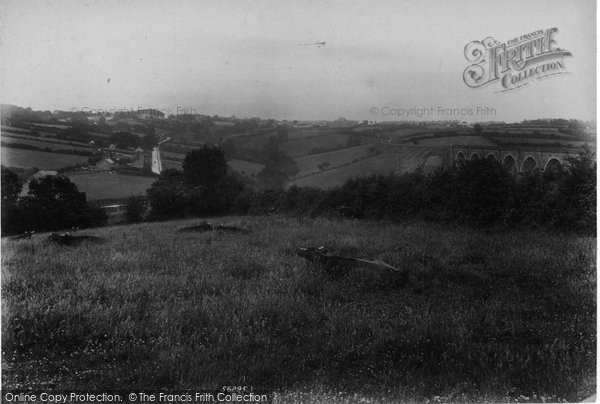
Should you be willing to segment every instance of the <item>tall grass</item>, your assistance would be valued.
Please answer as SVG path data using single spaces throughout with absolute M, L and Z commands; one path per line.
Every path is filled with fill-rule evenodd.
M 517 231 L 493 233 L 421 223 L 389 224 L 379 222 L 295 219 L 272 217 L 222 218 L 226 222 L 241 221 L 255 230 L 249 235 L 219 233 L 177 234 L 176 229 L 195 223 L 191 220 L 94 229 L 93 233 L 108 238 L 110 243 L 71 248 L 44 244 L 44 234 L 25 241 L 2 241 L 2 326 L 3 382 L 4 388 L 212 388 L 233 383 L 282 390 L 284 402 L 313 396 L 313 401 L 351 402 L 355 394 L 372 399 L 459 401 L 484 400 L 576 400 L 595 392 L 596 312 L 595 238 Z M 331 252 L 381 259 L 407 272 L 407 276 L 357 267 L 333 274 L 296 256 L 296 247 L 326 245 Z M 341 401 L 332 392 L 345 395 Z

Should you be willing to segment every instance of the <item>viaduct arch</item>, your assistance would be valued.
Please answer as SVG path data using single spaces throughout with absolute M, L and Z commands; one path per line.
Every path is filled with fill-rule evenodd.
M 451 165 L 460 164 L 467 160 L 477 160 L 483 158 L 492 159 L 499 162 L 507 169 L 516 174 L 530 172 L 535 170 L 554 171 L 560 171 L 567 162 L 568 158 L 576 155 L 576 150 L 569 152 L 563 149 L 549 148 L 521 148 L 507 149 L 496 147 L 468 146 L 450 146 L 450 155 Z

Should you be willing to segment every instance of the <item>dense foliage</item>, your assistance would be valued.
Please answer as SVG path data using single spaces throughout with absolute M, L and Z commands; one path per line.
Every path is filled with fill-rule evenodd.
M 195 215 L 215 215 L 229 212 L 235 198 L 243 189 L 243 184 L 232 174 L 228 174 L 227 165 L 223 152 L 218 148 L 205 145 L 201 148 L 187 154 L 183 163 L 183 171 L 172 169 L 165 170 L 147 191 L 147 196 L 151 209 L 149 219 L 158 220 Z
M 496 161 L 486 160 L 471 161 L 449 170 L 441 170 L 431 175 L 415 173 L 352 179 L 340 187 L 325 191 L 316 189 L 292 187 L 286 190 L 246 191 L 238 195 L 233 205 L 233 213 L 244 214 L 284 213 L 293 214 L 307 214 L 312 216 L 337 215 L 356 218 L 397 220 L 422 219 L 439 222 L 447 222 L 475 226 L 510 226 L 551 227 L 562 230 L 593 234 L 596 228 L 596 163 L 594 154 L 584 150 L 578 157 L 571 158 L 566 168 L 558 172 L 544 172 L 538 171 L 512 176 Z
M 426 175 L 419 173 L 350 179 L 340 187 L 329 190 L 293 187 L 286 189 L 245 189 L 240 181 L 228 174 L 223 154 L 218 148 L 205 148 L 187 155 L 184 165 L 184 171 L 166 170 L 147 192 L 152 209 L 151 217 L 155 219 L 231 213 L 240 214 L 258 214 L 279 213 L 318 216 L 337 215 L 354 218 L 400 220 L 418 219 L 474 226 L 508 226 L 551 227 L 561 230 L 592 234 L 596 227 L 596 166 L 595 155 L 589 151 L 582 151 L 579 156 L 571 159 L 565 168 L 557 172 L 535 171 L 514 176 L 495 161 L 487 160 L 470 161 L 460 166 Z
M 47 176 L 36 179 L 32 179 L 29 183 L 29 190 L 26 196 L 20 196 L 22 187 L 16 174 L 3 166 L 2 171 L 2 235 L 18 234 L 27 231 L 46 231 L 77 227 L 86 227 L 100 225 L 106 223 L 106 216 L 100 209 L 89 206 L 87 202 L 85 193 L 79 192 L 76 186 L 65 176 Z
M 127 222 L 133 222 L 131 223 L 139 222 L 143 222 L 146 210 L 146 198 L 141 195 L 131 195 L 125 202 L 125 218 Z
M 515 176 L 509 173 L 497 162 L 489 160 L 468 161 L 463 165 L 430 174 L 414 173 L 351 179 L 341 186 L 330 190 L 292 187 L 285 189 L 252 189 L 244 186 L 243 182 L 228 170 L 224 154 L 218 147 L 205 146 L 186 155 L 182 171 L 173 169 L 165 170 L 147 191 L 147 202 L 150 208 L 148 219 L 154 220 L 233 213 L 238 214 L 258 214 L 279 213 L 316 216 L 336 215 L 355 218 L 398 220 L 420 219 L 474 226 L 510 226 L 547 227 L 572 232 L 594 234 L 596 227 L 596 166 L 595 155 L 587 149 L 569 160 L 568 165 L 558 172 L 546 172 L 536 171 Z M 2 234 L 13 234 L 28 230 L 52 230 L 76 225 L 85 226 L 101 224 L 103 219 L 101 214 L 88 207 L 84 195 L 65 177 L 33 181 L 27 196 L 19 198 L 20 185 L 15 174 L 4 168 L 2 174 Z M 128 201 L 129 221 L 140 221 L 145 215 L 145 201 L 138 199 Z

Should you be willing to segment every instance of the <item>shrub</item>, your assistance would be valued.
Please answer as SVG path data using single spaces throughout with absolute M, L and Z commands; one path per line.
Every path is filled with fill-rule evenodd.
M 15 188 L 11 181 L 15 177 L 3 171 L 3 210 L 2 225 L 3 235 L 19 233 L 32 230 L 43 231 L 55 230 L 73 227 L 85 227 L 103 225 L 106 221 L 106 215 L 101 209 L 87 205 L 85 193 L 79 192 L 76 186 L 65 176 L 48 176 L 31 180 L 29 184 L 29 191 L 27 195 L 16 199 L 14 192 L 12 196 L 6 189 Z M 5 202 L 4 198 L 5 194 L 7 198 Z
M 150 220 L 161 220 L 178 217 L 184 217 L 188 212 L 186 199 L 187 197 L 186 190 L 184 186 L 184 177 L 181 171 L 173 169 L 168 169 L 163 172 L 147 191 L 147 198 L 151 208 L 149 215 Z
M 127 222 L 140 222 L 144 220 L 144 216 L 146 211 L 146 197 L 139 195 L 135 195 L 128 198 L 125 203 L 125 214 Z
M 446 218 L 476 225 L 488 225 L 498 222 L 509 209 L 511 202 L 511 194 L 514 187 L 514 178 L 497 162 L 486 159 L 471 161 L 454 170 L 453 175 L 449 177 L 449 181 L 444 189 L 448 194 L 447 198 L 441 203 L 447 206 L 446 213 L 450 216 Z
M 230 212 L 239 193 L 244 189 L 244 185 L 236 176 L 227 173 L 227 165 L 222 151 L 215 147 L 202 146 L 204 147 L 187 154 L 183 163 L 183 172 L 178 170 L 170 169 L 163 172 L 147 191 L 147 198 L 151 208 L 149 217 L 154 220 L 161 220 L 192 215 L 211 215 L 224 214 Z

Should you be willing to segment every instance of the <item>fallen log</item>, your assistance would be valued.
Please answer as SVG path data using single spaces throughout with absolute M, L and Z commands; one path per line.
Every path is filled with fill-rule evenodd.
M 374 269 L 383 269 L 403 273 L 400 269 L 390 265 L 383 261 L 378 259 L 372 260 L 361 258 L 342 256 L 329 254 L 325 247 L 323 246 L 317 248 L 316 247 L 298 248 L 297 255 L 311 261 L 325 266 L 331 268 L 338 268 L 346 266 L 350 266 L 356 264 L 361 264 Z
M 208 223 L 204 222 L 198 225 L 186 227 L 181 229 L 177 230 L 178 233 L 183 232 L 200 232 L 213 231 L 213 227 Z

